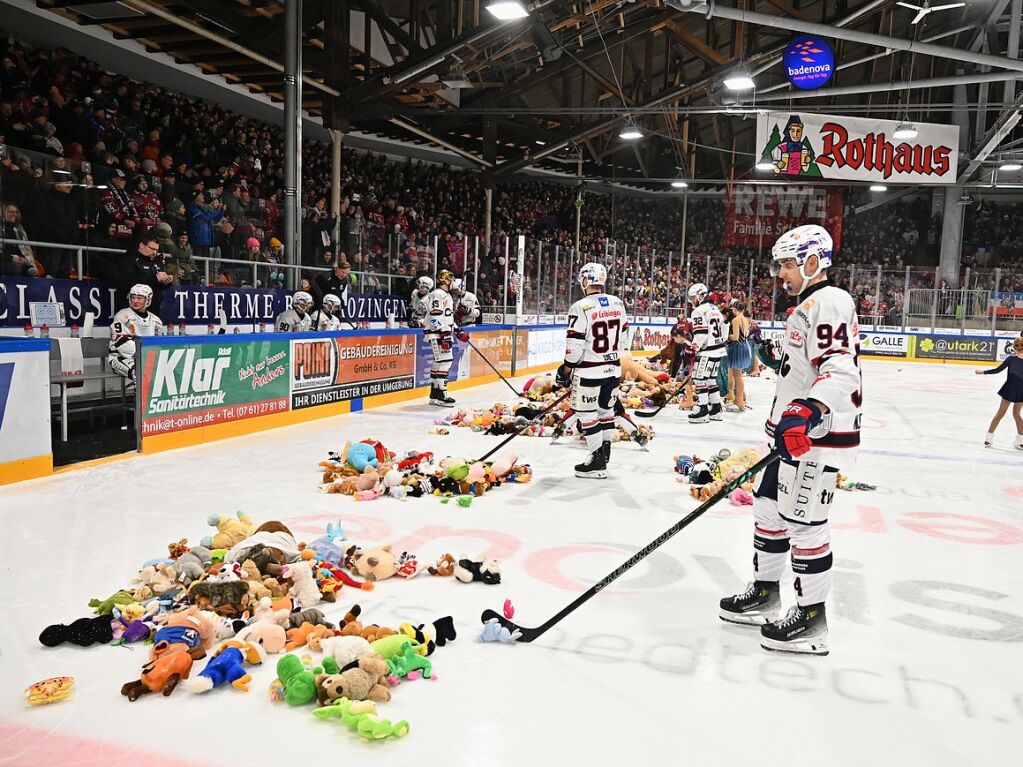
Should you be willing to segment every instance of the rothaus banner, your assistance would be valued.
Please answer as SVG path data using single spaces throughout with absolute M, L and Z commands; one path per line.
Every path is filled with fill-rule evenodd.
M 725 246 L 763 247 L 770 248 L 781 234 L 795 227 L 806 224 L 818 224 L 827 229 L 832 236 L 836 249 L 840 247 L 844 206 L 844 197 L 842 188 L 804 185 L 797 187 L 764 186 L 758 187 L 731 185 L 726 196 L 725 221 Z
M 959 126 L 924 123 L 916 123 L 918 136 L 905 140 L 892 138 L 899 122 L 894 121 L 808 113 L 768 112 L 757 115 L 757 161 L 772 163 L 774 176 L 795 180 L 832 179 L 869 182 L 893 182 L 923 184 L 952 184 L 956 182 L 959 139 Z

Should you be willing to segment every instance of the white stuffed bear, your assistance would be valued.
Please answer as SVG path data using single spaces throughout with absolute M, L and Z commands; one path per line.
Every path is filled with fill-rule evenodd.
M 309 563 L 305 560 L 285 565 L 281 572 L 281 577 L 290 580 L 292 584 L 287 592 L 297 600 L 303 610 L 315 606 L 322 600 L 322 594 L 317 586 Z

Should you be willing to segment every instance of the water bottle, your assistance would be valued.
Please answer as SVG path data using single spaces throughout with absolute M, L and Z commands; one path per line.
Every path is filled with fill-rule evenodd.
M 265 333 L 266 331 L 266 322 L 261 320 L 259 324 L 259 333 Z
M 25 336 L 30 338 L 34 337 L 34 327 L 29 323 L 25 323 L 24 330 Z
M 79 338 L 79 326 L 76 324 L 72 324 L 71 329 L 71 338 Z
M 179 328 L 178 335 L 182 336 L 186 336 L 187 332 L 185 323 L 180 323 Z
M 207 334 L 210 335 L 214 335 L 215 333 L 215 327 L 214 323 L 209 323 L 207 327 Z
M 42 338 L 49 338 L 49 329 L 48 325 L 44 323 L 41 328 L 40 334 Z

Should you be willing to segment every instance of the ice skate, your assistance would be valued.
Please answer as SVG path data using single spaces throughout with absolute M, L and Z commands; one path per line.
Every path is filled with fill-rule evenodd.
M 709 414 L 708 408 L 704 405 L 699 405 L 697 410 L 694 411 L 688 415 L 688 421 L 691 423 L 706 423 L 709 421 L 708 412 Z
M 990 432 L 986 434 L 984 441 L 984 448 L 988 448 L 992 447 L 993 443 L 994 433 Z
M 828 655 L 829 651 L 827 622 L 824 603 L 804 606 L 793 605 L 782 620 L 770 622 L 761 627 L 761 646 L 765 649 L 773 651 L 800 654 Z
M 1019 450 L 1023 450 L 1023 435 L 1017 435 L 1014 442 L 1014 447 Z
M 749 584 L 743 592 L 720 600 L 719 616 L 723 621 L 744 625 L 764 625 L 777 618 L 781 607 L 779 587 L 778 582 L 754 581 Z
M 445 391 L 439 387 L 435 386 L 431 388 L 429 403 L 432 405 L 442 407 L 453 407 L 455 403 L 455 400 L 447 395 Z
M 722 413 L 722 408 L 720 403 L 711 403 L 708 413 L 709 420 L 716 421 L 722 421 L 721 411 Z
M 577 477 L 584 478 L 607 479 L 607 465 L 604 456 L 603 447 L 601 449 L 591 453 L 588 459 L 584 462 L 575 466 L 575 473 Z
M 605 467 L 609 464 L 610 459 L 611 455 L 611 441 L 603 441 L 601 447 L 601 452 L 603 456 Z

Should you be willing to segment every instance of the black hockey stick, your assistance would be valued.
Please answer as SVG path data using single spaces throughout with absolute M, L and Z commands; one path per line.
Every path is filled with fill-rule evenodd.
M 742 484 L 749 480 L 780 457 L 776 449 L 772 449 L 768 454 L 734 480 L 730 481 L 716 493 L 613 571 L 598 582 L 550 619 L 538 627 L 530 628 L 517 625 L 493 610 L 485 610 L 481 617 L 483 623 L 495 618 L 511 632 L 519 631 L 521 634 L 516 641 L 527 643 L 535 640 L 650 554 L 698 518 Z
M 471 339 L 467 337 L 466 342 L 484 361 L 514 393 L 516 397 L 524 397 L 523 393 L 515 389 L 505 376 L 491 363 L 487 356 L 482 353 L 476 345 L 472 343 Z
M 674 401 L 676 401 L 680 394 L 684 396 L 685 388 L 689 382 L 689 377 L 687 377 L 680 388 L 675 394 L 668 396 L 663 404 L 654 410 L 650 411 L 641 411 L 639 410 L 633 411 L 633 414 L 638 417 L 648 418 L 656 416 L 660 412 L 666 407 Z
M 495 447 L 477 460 L 481 462 L 486 460 L 492 456 L 506 444 L 530 427 L 535 421 L 548 413 L 570 396 L 571 391 L 568 391 L 535 416 L 526 424 L 503 440 Z

